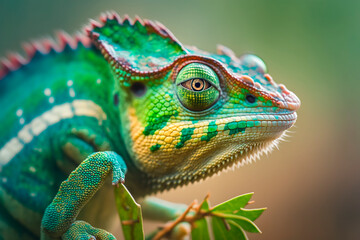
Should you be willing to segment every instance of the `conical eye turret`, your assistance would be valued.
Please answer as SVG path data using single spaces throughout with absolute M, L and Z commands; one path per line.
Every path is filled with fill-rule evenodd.
M 199 63 L 190 63 L 181 69 L 176 78 L 175 82 L 176 86 L 176 90 L 178 98 L 184 107 L 190 110 L 195 111 L 201 111 L 205 110 L 209 108 L 215 104 L 219 98 L 220 94 L 220 88 L 218 76 L 216 74 L 211 68 L 203 64 Z

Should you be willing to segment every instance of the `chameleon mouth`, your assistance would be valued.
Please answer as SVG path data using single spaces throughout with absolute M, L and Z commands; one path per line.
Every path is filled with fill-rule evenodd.
M 251 122 L 252 116 L 236 117 L 222 119 L 223 123 L 220 128 L 217 137 L 218 144 L 213 146 L 205 151 L 203 155 L 199 155 L 200 149 L 195 149 L 192 155 L 184 162 L 188 165 L 181 166 L 183 170 L 177 173 L 161 177 L 157 176 L 148 176 L 148 185 L 151 189 L 150 192 L 156 192 L 173 188 L 202 180 L 215 174 L 232 168 L 236 168 L 255 161 L 260 158 L 263 154 L 267 154 L 273 150 L 286 135 L 286 129 L 290 128 L 296 121 L 296 112 L 280 115 L 257 115 L 252 117 L 261 123 L 254 123 L 254 127 L 249 127 L 244 130 L 241 124 L 229 128 L 229 124 L 234 122 L 241 123 L 245 117 Z M 202 164 L 196 164 L 195 162 L 198 158 L 202 158 Z M 233 134 L 235 135 L 231 138 L 228 136 Z
M 254 114 L 252 115 L 248 114 L 245 116 L 240 116 L 232 117 L 220 120 L 218 130 L 223 131 L 229 130 L 229 135 L 235 134 L 241 132 L 245 134 L 241 138 L 248 141 L 252 141 L 254 137 L 258 140 L 267 139 L 272 137 L 271 135 L 278 136 L 282 132 L 291 127 L 295 122 L 297 118 L 296 112 L 289 112 L 291 113 L 275 114 Z

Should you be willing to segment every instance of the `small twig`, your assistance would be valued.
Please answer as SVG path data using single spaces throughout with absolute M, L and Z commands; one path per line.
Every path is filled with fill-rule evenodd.
M 199 206 L 198 212 L 200 212 L 202 205 L 209 199 L 210 195 L 209 193 L 208 193 L 203 200 Z
M 226 220 L 225 218 L 222 218 L 223 223 L 227 231 L 230 231 L 231 228 L 229 224 Z
M 172 222 L 167 225 L 154 236 L 153 240 L 159 240 L 172 230 L 177 224 L 183 221 L 188 213 L 193 207 L 196 203 L 194 200 L 188 207 L 176 220 Z
M 196 199 L 187 208 L 176 220 L 165 225 L 152 239 L 153 240 L 159 240 L 167 234 L 174 229 L 175 226 L 181 222 L 188 222 L 192 227 L 196 221 L 203 218 L 207 216 L 213 215 L 211 211 L 213 209 L 210 209 L 207 211 L 202 210 L 201 208 L 206 201 L 207 201 L 210 196 L 208 193 L 207 195 L 199 205 Z M 187 216 L 187 215 L 192 209 L 195 213 L 191 216 Z
M 205 202 L 209 199 L 210 195 L 211 194 L 207 194 L 206 196 L 200 204 L 195 207 L 194 206 L 195 214 L 192 216 L 186 216 L 183 220 L 193 225 L 194 222 L 200 219 L 205 217 L 206 216 L 211 215 L 211 209 L 208 210 L 210 211 L 203 211 L 201 208 Z
M 245 205 L 249 205 L 255 203 L 255 202 L 256 201 L 252 200 L 250 201 Z
M 200 204 L 198 204 L 197 200 L 194 200 L 187 208 L 175 221 L 166 223 L 163 228 L 158 230 L 158 232 L 154 231 L 153 235 L 156 235 L 151 240 L 159 240 L 163 237 L 170 233 L 180 222 L 186 222 L 190 224 L 192 229 L 195 227 L 195 222 L 206 217 L 211 216 L 217 217 L 221 219 L 225 227 L 228 231 L 232 229 L 229 223 L 226 219 L 233 217 L 233 215 L 217 211 L 213 211 L 214 208 L 208 207 L 210 208 L 206 210 L 202 209 L 203 206 L 208 199 L 210 194 L 208 194 Z M 237 209 L 231 213 L 235 214 L 237 213 L 244 208 Z M 191 209 L 194 214 L 187 216 Z M 246 205 L 254 203 L 256 201 L 249 201 Z M 235 217 L 238 218 L 245 218 L 240 216 Z

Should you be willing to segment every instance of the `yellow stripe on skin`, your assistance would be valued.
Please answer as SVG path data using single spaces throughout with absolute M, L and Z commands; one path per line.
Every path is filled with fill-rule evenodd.
M 204 120 L 194 123 L 187 121 L 178 121 L 176 115 L 170 118 L 166 126 L 161 129 L 155 131 L 154 135 L 144 135 L 143 132 L 145 128 L 138 119 L 134 108 L 129 108 L 128 114 L 131 132 L 130 131 L 131 142 L 129 148 L 133 155 L 134 162 L 141 171 L 145 172 L 157 177 L 172 175 L 178 173 L 190 172 L 194 173 L 202 169 L 206 169 L 223 164 L 218 161 L 224 161 L 228 152 L 238 154 L 239 158 L 243 153 L 241 151 L 246 149 L 250 146 L 266 140 L 272 140 L 278 137 L 287 126 L 277 126 L 276 121 L 270 121 L 271 117 L 266 117 L 261 123 L 266 122 L 266 126 L 255 126 L 252 124 L 240 131 L 230 134 L 231 130 L 225 127 L 227 123 L 236 122 L 252 122 L 256 120 L 258 116 L 242 116 L 226 118 L 220 118 L 217 120 Z M 186 128 L 195 128 L 191 138 L 186 140 L 180 148 L 175 148 L 181 140 L 181 131 Z M 216 135 L 209 138 L 202 139 L 203 136 L 208 136 L 209 123 L 217 125 Z M 157 145 L 161 147 L 151 152 L 151 147 Z
M 201 136 L 205 134 L 209 121 L 199 122 L 194 124 L 187 122 L 177 122 L 175 117 L 171 117 L 165 127 L 157 131 L 152 135 L 145 136 L 143 132 L 145 128 L 136 116 L 136 110 L 133 108 L 129 108 L 128 112 L 129 122 L 130 136 L 132 140 L 131 150 L 130 152 L 134 154 L 133 159 L 138 168 L 145 172 L 151 173 L 157 175 L 162 175 L 175 172 L 177 168 L 181 168 L 185 162 L 181 156 L 185 154 L 188 155 L 187 152 L 192 151 L 195 145 L 202 146 L 207 144 L 200 141 Z M 195 128 L 194 131 L 193 138 L 189 139 L 181 150 L 174 147 L 180 142 L 181 132 L 183 128 Z M 159 144 L 161 145 L 160 149 L 153 153 L 150 149 L 154 144 Z

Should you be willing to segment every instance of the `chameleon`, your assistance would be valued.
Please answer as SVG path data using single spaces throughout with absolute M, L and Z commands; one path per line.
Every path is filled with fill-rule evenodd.
M 231 167 L 244 165 L 272 150 L 296 121 L 300 100 L 282 84 L 277 84 L 269 74 L 263 60 L 252 54 L 245 54 L 238 57 L 227 47 L 218 45 L 216 54 L 181 44 L 164 25 L 156 21 L 143 20 L 138 17 L 132 20 L 127 15 L 121 19 L 117 13 L 109 12 L 101 15 L 98 21 L 93 20 L 80 32 L 71 36 L 64 32 L 58 32 L 56 38 L 48 38 L 24 44 L 24 54 L 11 54 L 1 61 L 0 86 L 0 239 L 114 239 L 113 235 L 106 230 L 111 224 L 116 213 L 112 186 L 123 182 L 136 199 L 147 199 L 149 195 L 204 179 Z

